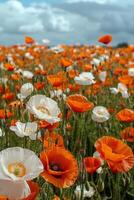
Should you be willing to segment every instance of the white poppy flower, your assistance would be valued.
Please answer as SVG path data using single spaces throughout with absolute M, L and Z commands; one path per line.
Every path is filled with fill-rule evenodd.
M 32 72 L 25 70 L 21 72 L 23 76 L 24 77 L 30 79 L 32 79 L 33 75 L 34 76 Z
M 51 124 L 55 123 L 60 121 L 60 118 L 57 116 L 60 114 L 60 110 L 57 104 L 57 102 L 50 98 L 45 96 L 46 95 L 35 95 L 31 97 L 27 103 L 26 108 L 27 106 L 27 110 L 31 113 L 34 114 L 36 118 L 47 121 L 48 122 Z
M 91 72 L 82 72 L 81 75 L 80 73 L 78 77 L 77 75 L 74 79 L 75 82 L 80 85 L 91 85 L 95 83 L 94 78 L 95 80 L 95 78 Z
M 43 70 L 44 68 L 42 64 L 39 64 L 38 67 L 40 70 Z
M 18 46 L 18 49 L 24 51 L 26 50 L 26 46 Z
M 134 68 L 129 68 L 128 71 L 128 75 L 134 77 Z
M 42 42 L 46 45 L 48 45 L 50 42 L 50 40 L 46 38 L 42 39 Z
M 117 88 L 110 88 L 111 93 L 114 94 L 118 94 L 118 92 L 119 92 Z
M 110 115 L 108 111 L 105 107 L 101 106 L 97 106 L 93 108 L 95 109 L 92 110 L 92 120 L 100 123 L 107 121 L 110 117 Z
M 107 72 L 105 71 L 103 71 L 99 73 L 99 79 L 103 82 L 105 82 L 107 74 Z
M 62 46 L 59 45 L 57 46 L 52 47 L 49 49 L 55 53 L 60 53 L 64 51 L 64 48 L 63 50 Z
M 103 173 L 103 169 L 104 168 L 100 167 L 96 170 L 96 173 L 101 174 Z
M 121 83 L 118 83 L 118 84 L 117 88 L 110 88 L 111 93 L 116 94 L 121 93 L 123 98 L 128 98 L 129 97 L 128 90 L 125 84 Z
M 101 62 L 102 61 L 96 58 L 92 58 L 94 59 L 91 61 L 91 65 L 92 64 L 96 66 L 100 65 Z
M 0 195 L 4 195 L 5 196 L 10 200 L 16 200 L 25 198 L 29 195 L 30 195 L 31 192 L 29 186 L 26 181 L 18 181 L 4 180 L 0 180 Z
M 25 55 L 25 57 L 31 60 L 35 58 L 28 52 L 26 52 Z
M 23 100 L 24 99 L 32 93 L 34 89 L 33 85 L 30 83 L 27 83 L 23 84 L 20 90 L 20 93 L 17 95 L 19 99 Z
M 38 126 L 36 122 L 31 122 L 23 123 L 18 121 L 17 123 L 16 121 L 16 126 L 11 126 L 10 129 L 11 130 L 14 132 L 15 132 L 16 135 L 20 137 L 29 136 L 30 139 L 32 140 L 36 140 L 36 134 Z
M 4 133 L 0 127 L 0 137 L 5 136 L 5 131 Z
M 2 78 L 4 77 L 0 78 L 0 83 L 6 84 L 8 80 L 7 78 Z
M 66 99 L 66 95 L 64 94 L 62 90 L 58 89 L 60 90 L 56 90 L 50 91 L 50 97 L 52 98 L 57 97 L 59 100 L 63 98 L 65 100 Z
M 19 147 L 11 147 L 13 148 L 8 148 L 1 151 L 0 154 L 0 164 L 1 162 L 0 169 L 0 179 L 2 180 L 21 181 L 31 180 L 39 176 L 40 174 L 43 170 L 43 165 L 39 158 L 38 157 L 33 151 Z
M 87 190 L 84 185 L 83 194 L 83 198 L 87 198 L 86 197 L 90 198 L 94 195 L 95 191 L 93 187 L 90 185 L 89 184 L 89 189 Z M 81 198 L 82 189 L 80 185 L 78 185 L 75 190 L 75 194 L 78 200 L 79 199 Z

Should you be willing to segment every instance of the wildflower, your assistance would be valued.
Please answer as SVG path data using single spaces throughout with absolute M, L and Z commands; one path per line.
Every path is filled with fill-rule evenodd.
M 120 121 L 125 122 L 133 122 L 134 120 L 134 111 L 130 109 L 124 108 L 126 109 L 124 109 L 120 111 L 116 114 L 116 118 Z
M 102 159 L 104 159 L 108 164 L 108 165 L 113 172 L 128 172 L 134 165 L 134 156 L 132 150 L 128 145 L 124 143 L 120 140 L 110 136 L 103 136 L 103 137 L 98 139 L 95 144 L 96 149 L 100 154 Z
M 108 44 L 112 41 L 112 36 L 108 34 L 109 35 L 104 35 L 99 38 L 98 41 L 99 42 L 100 42 L 107 45 Z
M 22 71 L 23 78 L 24 77 L 30 79 L 32 79 L 33 75 L 33 73 L 29 71 L 26 70 Z
M 30 113 L 35 115 L 36 118 L 47 121 L 48 122 L 51 124 L 55 123 L 60 121 L 59 114 L 60 114 L 60 110 L 57 104 L 57 102 L 48 97 L 47 97 L 44 95 L 35 95 L 31 97 L 27 103 L 27 106 L 26 104 L 27 109 Z
M 15 133 L 18 137 L 22 137 L 27 136 L 32 140 L 36 140 L 36 136 L 37 128 L 38 127 L 36 122 L 31 122 L 23 123 L 18 121 L 15 126 L 11 126 L 10 129 L 11 130 L 14 132 L 15 132 Z
M 85 169 L 88 173 L 93 174 L 95 172 L 96 172 L 97 169 L 101 166 L 101 162 L 99 158 L 89 157 L 85 157 L 84 159 L 84 163 Z
M 55 132 L 51 132 L 47 131 L 44 133 L 43 144 L 45 149 L 50 148 L 57 146 L 60 147 L 64 147 L 64 144 L 62 135 L 59 134 Z
M 129 68 L 128 71 L 128 75 L 134 77 L 134 68 Z
M 51 183 L 55 186 L 59 188 L 66 188 L 72 186 L 76 180 L 78 175 L 78 167 L 76 159 L 75 159 L 71 153 L 63 148 L 59 147 L 55 147 L 48 149 L 45 151 L 41 152 L 40 157 L 40 158 L 43 163 L 44 167 L 44 171 L 41 175 L 47 182 Z
M 24 149 L 20 147 L 13 147 L 2 150 L 0 153 L 0 163 L 1 161 L 0 170 L 0 180 L 19 181 L 24 181 L 31 180 L 39 176 L 39 174 L 43 171 L 43 167 L 42 163 L 39 158 L 38 158 L 34 152 L 28 149 Z M 32 166 L 31 164 L 32 162 Z
M 88 191 L 84 185 L 83 194 L 83 198 L 87 198 L 85 197 L 90 198 L 94 195 L 95 191 L 94 188 L 90 185 L 89 186 Z M 82 189 L 80 185 L 78 185 L 75 190 L 75 194 L 77 199 L 80 199 L 81 197 Z
M 129 97 L 128 90 L 125 84 L 121 83 L 118 83 L 118 84 L 117 88 L 110 88 L 111 92 L 111 93 L 116 94 L 121 93 L 123 98 L 128 98 Z
M 122 139 L 123 139 L 129 142 L 134 142 L 134 127 L 128 127 L 124 129 L 123 129 L 120 134 Z
M 32 37 L 26 36 L 25 39 L 25 43 L 27 44 L 31 44 L 35 43 L 35 41 Z
M 67 97 L 66 102 L 67 104 L 71 109 L 72 110 L 75 112 L 80 112 L 80 113 L 88 111 L 93 108 L 94 104 L 88 101 L 87 98 L 81 95 L 77 94 L 73 95 L 71 95 Z
M 107 74 L 107 72 L 105 71 L 103 71 L 99 73 L 99 79 L 103 82 L 105 82 Z
M 74 80 L 76 84 L 83 85 L 91 85 L 95 83 L 94 78 L 95 80 L 95 78 L 91 72 L 81 72 L 83 73 L 79 74 L 79 76 L 75 76 Z
M 92 120 L 97 122 L 102 123 L 106 121 L 110 118 L 110 115 L 108 111 L 105 107 L 101 106 L 96 106 L 92 111 Z
M 17 95 L 19 99 L 23 99 L 22 100 L 29 96 L 33 91 L 34 89 L 33 85 L 30 83 L 26 83 L 24 84 L 23 84 L 20 90 L 20 93 Z

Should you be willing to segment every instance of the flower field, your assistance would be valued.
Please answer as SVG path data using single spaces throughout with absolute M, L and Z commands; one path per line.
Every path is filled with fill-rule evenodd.
M 99 45 L 90 46 L 86 45 L 60 45 L 53 47 L 37 44 L 33 38 L 26 36 L 24 45 L 4 46 L 0 46 L 0 136 L 0 200 L 82 200 L 86 199 L 97 200 L 130 200 L 134 199 L 134 94 L 134 46 L 130 46 L 121 48 L 111 48 L 112 35 L 104 35 L 98 39 Z

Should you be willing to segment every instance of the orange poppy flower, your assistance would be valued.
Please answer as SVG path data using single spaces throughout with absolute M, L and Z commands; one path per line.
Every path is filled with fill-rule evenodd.
M 63 83 L 67 82 L 67 80 L 64 74 L 55 74 L 53 75 L 48 75 L 47 78 L 48 81 L 52 86 L 57 87 L 61 86 Z
M 1 84 L 0 86 L 0 93 L 1 95 L 4 91 L 4 88 Z
M 6 196 L 0 195 L 0 200 L 8 200 L 8 198 Z
M 75 79 L 73 78 L 78 75 L 78 71 L 71 69 L 73 70 L 69 70 L 68 73 L 68 74 L 71 79 Z
M 35 41 L 32 37 L 26 36 L 25 39 L 25 43 L 27 44 L 31 44 L 35 43 Z
M 60 198 L 56 195 L 55 194 L 53 200 L 60 200 Z
M 45 128 L 49 130 L 52 130 L 58 127 L 59 125 L 59 123 L 58 122 L 53 124 L 50 124 L 50 123 L 43 120 L 44 121 L 40 120 L 42 121 L 39 121 L 39 127 L 41 128 Z
M 122 75 L 124 76 L 120 76 L 118 79 L 120 82 L 126 85 L 131 85 L 133 82 L 133 77 L 131 77 L 127 75 Z
M 45 84 L 46 83 L 40 82 L 36 83 L 34 85 L 37 90 L 42 90 L 44 88 Z
M 133 122 L 134 120 L 134 111 L 130 109 L 124 108 L 126 109 L 124 109 L 120 111 L 116 114 L 116 118 L 120 121 L 125 122 Z
M 36 70 L 35 73 L 37 76 L 38 74 L 41 75 L 46 76 L 47 72 L 48 71 L 42 70 L 38 69 L 40 70 Z
M 11 79 L 16 81 L 20 80 L 20 75 L 18 74 L 12 74 L 11 77 Z
M 2 109 L 0 109 L 0 119 L 10 118 L 12 116 L 14 115 L 10 112 L 10 111 Z
M 74 84 L 69 84 L 68 87 L 70 90 L 70 91 L 75 92 L 80 91 L 78 90 L 82 87 L 80 85 Z
M 67 97 L 66 102 L 69 107 L 75 112 L 85 112 L 93 108 L 94 104 L 88 101 L 87 98 L 81 95 L 77 94 L 73 95 L 69 95 L 71 96 Z
M 129 142 L 134 142 L 134 127 L 129 127 L 125 128 L 124 130 L 122 130 L 120 134 L 121 134 L 121 138 Z
M 6 100 L 10 100 L 14 99 L 15 96 L 14 93 L 10 92 L 8 92 L 1 97 Z
M 0 62 L 3 62 L 5 57 L 3 56 L 5 55 L 0 55 Z
M 46 131 L 44 135 L 44 139 L 43 144 L 44 148 L 47 148 L 45 149 L 50 148 L 57 146 L 60 147 L 64 147 L 63 137 L 59 134 L 58 133 Z
M 104 35 L 99 38 L 98 41 L 99 42 L 103 43 L 107 45 L 108 44 L 112 41 L 112 36 L 108 34 L 109 35 Z
M 67 58 L 61 58 L 60 62 L 61 66 L 66 67 L 68 67 L 72 65 L 72 61 Z
M 45 151 L 41 152 L 40 157 L 41 160 L 44 166 L 44 172 L 40 175 L 48 182 L 59 188 L 66 188 L 72 186 L 76 180 L 78 175 L 78 167 L 76 159 L 75 159 L 71 153 L 63 148 L 59 147 L 53 147 L 55 148 L 48 149 Z
M 4 66 L 8 71 L 13 71 L 15 69 L 15 65 L 14 67 L 13 65 L 9 63 L 5 63 Z
M 89 157 L 85 157 L 84 160 L 84 164 L 85 168 L 88 173 L 93 174 L 95 172 L 96 172 L 97 169 L 101 166 L 101 162 L 99 158 Z
M 108 164 L 108 165 L 113 172 L 126 172 L 130 170 L 134 165 L 134 156 L 132 150 L 128 145 L 124 143 L 120 140 L 110 136 L 103 136 L 103 137 L 97 140 L 95 144 L 96 149 L 100 154 L 101 158 L 105 160 Z
M 83 70 L 88 72 L 88 71 L 92 70 L 92 65 L 88 64 L 87 64 L 83 66 Z

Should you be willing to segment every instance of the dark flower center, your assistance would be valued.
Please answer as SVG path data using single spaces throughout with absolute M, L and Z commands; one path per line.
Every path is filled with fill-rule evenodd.
M 62 171 L 59 165 L 55 163 L 50 163 L 50 169 L 54 171 Z

